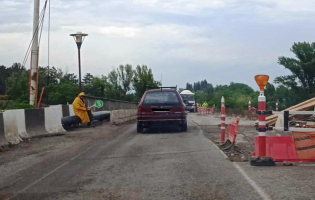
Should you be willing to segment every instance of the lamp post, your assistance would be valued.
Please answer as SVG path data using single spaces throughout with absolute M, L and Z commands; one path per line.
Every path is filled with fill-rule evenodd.
M 257 148 L 256 154 L 258 155 L 255 155 L 260 157 L 262 156 L 266 156 L 266 98 L 264 95 L 264 89 L 268 82 L 269 78 L 269 76 L 267 75 L 256 75 L 255 78 L 257 84 L 260 88 L 260 94 L 258 98 L 258 120 L 259 118 L 258 127 L 259 127 L 258 130 L 259 134 L 258 139 L 258 147 L 254 147 Z
M 82 91 L 81 88 L 81 61 L 80 50 L 85 37 L 89 35 L 81 32 L 76 32 L 78 33 L 71 34 L 69 35 L 73 37 L 77 45 L 78 51 L 78 56 L 79 72 L 79 88 L 80 92 Z

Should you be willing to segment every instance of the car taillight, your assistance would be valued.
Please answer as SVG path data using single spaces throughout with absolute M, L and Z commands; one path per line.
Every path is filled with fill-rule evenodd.
M 142 111 L 142 106 L 138 106 L 138 113 L 141 113 Z
M 185 106 L 183 104 L 181 107 L 182 112 L 183 111 L 185 111 Z

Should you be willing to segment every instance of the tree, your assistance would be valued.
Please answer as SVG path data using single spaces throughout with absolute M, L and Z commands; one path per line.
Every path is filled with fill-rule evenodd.
M 92 80 L 93 80 L 94 76 L 89 73 L 87 73 L 83 78 L 84 85 L 85 84 L 91 84 Z
M 100 77 L 94 77 L 92 80 L 92 84 L 91 84 L 92 86 L 91 91 L 93 95 L 93 96 L 104 97 L 105 97 L 105 90 L 107 83 L 107 77 L 103 76 L 102 77 L 98 78 Z
M 149 88 L 147 87 L 157 87 L 161 85 L 162 84 L 158 81 L 155 81 L 154 78 L 152 71 L 152 70 L 145 65 L 140 66 L 139 64 L 134 71 L 133 86 L 136 93 L 135 95 L 138 101 L 139 100 L 140 100 L 145 91 Z
M 29 70 L 24 70 L 22 71 L 13 73 L 8 79 L 8 88 L 7 92 L 10 97 L 11 100 L 15 100 L 21 102 L 28 102 L 29 100 Z
M 293 74 L 289 75 L 276 77 L 274 83 L 282 84 L 288 88 L 293 90 L 298 95 L 304 98 L 304 99 L 313 97 L 315 93 L 315 42 L 311 43 L 303 42 L 293 43 L 291 51 L 295 54 L 296 58 L 290 58 L 282 56 L 278 58 L 278 63 L 288 69 Z
M 78 83 L 78 80 L 77 75 L 73 74 L 75 73 L 70 73 L 66 72 L 61 79 L 60 82 L 70 82 L 76 84 Z
M 109 98 L 122 100 L 124 96 L 123 94 L 123 90 L 119 82 L 119 76 L 116 70 L 114 69 L 108 74 L 107 79 L 107 94 Z
M 277 100 L 275 95 L 276 93 L 276 89 L 273 84 L 272 84 L 268 82 L 265 88 L 265 89 L 264 93 L 267 98 L 266 105 L 267 110 L 275 110 L 275 106 L 278 100 Z
M 131 90 L 131 84 L 134 75 L 132 66 L 127 64 L 127 65 L 124 66 L 122 65 L 121 64 L 117 70 L 118 76 L 119 76 L 119 80 L 121 84 L 124 94 L 128 94 L 126 93 Z
M 62 104 L 72 103 L 74 99 L 78 94 L 79 92 L 78 85 L 70 81 L 63 81 L 57 84 L 52 84 L 51 87 L 49 95 L 49 99 L 51 104 L 53 105 Z
M 187 83 L 186 84 L 186 90 L 190 90 L 190 91 L 194 90 L 193 86 L 191 85 L 193 84 Z
M 6 93 L 6 84 L 8 76 L 8 74 L 7 70 L 5 66 L 1 65 L 0 68 L 0 95 L 2 95 Z

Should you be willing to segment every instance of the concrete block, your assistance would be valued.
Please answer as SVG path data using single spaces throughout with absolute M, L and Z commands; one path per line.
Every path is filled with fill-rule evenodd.
M 8 144 L 8 143 L 5 137 L 4 127 L 3 114 L 4 113 L 0 113 L 0 146 Z
M 47 131 L 49 134 L 60 133 L 65 132 L 64 128 L 63 128 L 61 123 L 61 119 L 63 116 L 63 110 L 61 105 L 57 105 L 55 106 L 51 106 L 47 108 L 44 108 L 45 118 L 45 127 Z
M 72 104 L 68 105 L 69 107 L 69 112 L 70 116 L 74 116 L 75 115 Z
M 111 124 L 115 124 L 117 119 L 117 114 L 116 116 L 117 110 L 112 110 L 110 114 L 110 122 Z
M 25 120 L 26 130 L 29 136 L 32 137 L 36 136 L 40 136 L 48 134 L 48 133 L 45 127 L 45 112 L 44 108 L 40 108 L 36 109 L 26 109 L 25 112 Z
M 70 112 L 69 105 L 62 105 L 62 111 L 63 117 L 66 117 L 70 116 Z
M 19 110 L 8 110 L 3 113 L 4 131 L 6 140 L 10 143 L 13 144 L 17 144 L 21 142 L 23 140 L 22 139 L 19 133 L 19 127 L 21 135 L 27 135 L 26 132 L 23 132 L 23 124 L 25 124 L 25 120 L 22 119 L 26 119 L 22 116 L 18 116 L 18 113 L 22 113 L 22 115 L 24 115 L 24 113 Z
M 284 127 L 284 115 L 282 114 L 278 114 L 278 117 L 276 122 L 275 127 Z
M 137 111 L 136 109 L 122 109 L 118 110 L 115 110 L 111 111 L 110 120 L 111 124 L 120 124 L 131 120 L 136 119 Z

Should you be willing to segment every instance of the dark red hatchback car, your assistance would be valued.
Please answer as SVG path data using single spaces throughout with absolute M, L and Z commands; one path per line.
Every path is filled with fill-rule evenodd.
M 137 119 L 138 120 L 137 125 L 137 132 L 141 134 L 144 130 L 144 128 L 157 127 L 176 127 L 174 126 L 180 127 L 181 131 L 187 131 L 187 113 L 185 110 L 185 105 L 179 93 L 177 92 L 176 87 L 159 87 L 159 88 L 147 90 L 144 94 L 141 100 L 138 108 Z

